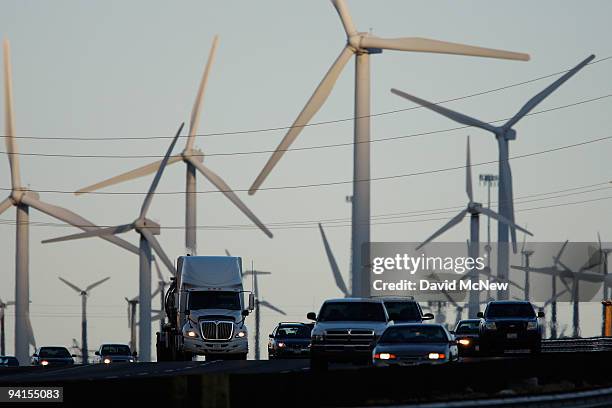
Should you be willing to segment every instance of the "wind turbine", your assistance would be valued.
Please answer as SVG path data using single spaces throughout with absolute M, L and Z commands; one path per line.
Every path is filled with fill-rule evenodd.
M 474 259 L 478 258 L 479 254 L 479 228 L 480 230 L 479 217 L 481 213 L 498 221 L 502 224 L 510 225 L 522 231 L 527 234 L 532 235 L 529 231 L 517 225 L 512 221 L 488 208 L 482 206 L 482 204 L 474 201 L 472 185 L 471 164 L 469 136 L 467 139 L 466 170 L 466 191 L 468 199 L 467 207 L 459 213 L 422 243 L 416 249 L 418 250 L 436 238 L 460 223 L 465 219 L 466 215 L 470 214 L 470 231 L 469 256 Z M 469 291 L 468 312 L 469 316 L 475 316 L 479 309 L 479 292 L 472 290 Z M 470 280 L 478 280 L 479 275 L 479 271 L 475 268 L 470 271 Z
M 81 339 L 82 349 L 81 353 L 82 355 L 82 364 L 88 364 L 88 352 L 87 329 L 87 319 L 86 315 L 87 301 L 87 297 L 92 289 L 110 279 L 110 276 L 103 279 L 93 283 L 88 286 L 83 290 L 65 279 L 61 277 L 58 278 L 68 286 L 73 289 L 80 294 L 82 302 L 82 323 L 81 327 L 82 333 Z
M 184 149 L 180 154 L 171 156 L 168 161 L 168 165 L 182 161 L 186 164 L 186 192 L 185 243 L 188 253 L 195 255 L 197 251 L 196 230 L 197 222 L 196 218 L 197 212 L 196 199 L 197 195 L 196 182 L 196 169 L 231 201 L 241 211 L 269 237 L 274 237 L 268 229 L 240 199 L 220 176 L 203 164 L 204 152 L 194 147 L 195 136 L 199 125 L 201 109 L 210 71 L 215 57 L 218 44 L 218 36 L 215 36 L 213 42 L 205 69 L 203 74 L 192 110 L 187 141 Z M 162 161 L 157 161 L 103 181 L 83 188 L 75 192 L 77 195 L 97 190 L 126 181 L 142 177 L 156 172 Z
M 255 327 L 254 338 L 255 342 L 254 349 L 254 356 L 255 360 L 260 360 L 260 342 L 261 334 L 260 329 L 261 321 L 260 306 L 265 307 L 282 315 L 286 315 L 286 313 L 277 307 L 266 301 L 259 298 L 258 279 L 257 277 L 261 275 L 269 275 L 272 273 L 267 271 L 252 270 L 250 271 L 245 271 L 243 276 L 253 276 L 253 289 L 255 300 Z M 228 250 L 224 250 L 227 256 L 231 256 Z
M 4 356 L 6 355 L 5 342 L 5 311 L 8 306 L 16 304 L 14 301 L 10 301 L 4 302 L 0 298 L 0 355 Z
M 15 266 L 16 270 L 15 289 L 15 355 L 22 364 L 30 359 L 29 345 L 34 345 L 34 339 L 29 314 L 29 212 L 32 208 L 87 232 L 97 227 L 91 222 L 69 210 L 43 202 L 37 193 L 30 190 L 22 184 L 20 175 L 19 154 L 15 138 L 16 134 L 13 99 L 12 76 L 9 41 L 5 39 L 3 44 L 5 116 L 5 141 L 11 175 L 11 191 L 9 196 L 0 202 L 0 215 L 12 206 L 16 206 L 16 245 Z M 106 240 L 135 253 L 139 250 L 135 246 L 117 237 L 105 237 Z
M 139 347 L 141 355 L 141 361 L 150 361 L 151 351 L 151 276 L 152 248 L 173 275 L 175 274 L 174 265 L 162 248 L 155 236 L 160 234 L 160 225 L 154 222 L 146 217 L 156 190 L 171 153 L 183 128 L 184 122 L 179 128 L 158 168 L 151 185 L 142 205 L 138 218 L 131 223 L 105 228 L 99 228 L 87 232 L 46 240 L 42 243 L 57 242 L 92 237 L 105 237 L 123 233 L 134 230 L 140 235 L 140 247 L 139 256 L 140 260 L 139 277 L 139 319 L 141 323 L 139 329 Z
M 351 295 L 356 297 L 369 295 L 369 273 L 363 270 L 362 259 L 369 259 L 370 225 L 370 69 L 370 54 L 378 54 L 385 50 L 463 55 L 527 61 L 530 57 L 526 54 L 491 49 L 416 37 L 387 39 L 373 36 L 371 34 L 357 31 L 347 7 L 345 0 L 331 0 L 337 11 L 347 37 L 347 43 L 320 83 L 291 127 L 249 189 L 249 194 L 254 194 L 259 188 L 272 170 L 303 129 L 322 106 L 331 92 L 339 76 L 351 57 L 355 56 L 355 83 L 353 196 L 352 201 L 351 246 L 352 250 L 351 267 Z
M 350 293 L 346 285 L 339 268 L 334 255 L 323 228 L 320 222 L 319 224 L 319 228 L 325 250 L 333 275 L 336 285 L 341 292 L 345 297 L 350 297 Z
M 596 55 L 591 55 L 566 73 L 542 91 L 530 99 L 514 116 L 501 126 L 494 126 L 490 124 L 432 103 L 393 88 L 391 92 L 399 96 L 403 97 L 459 123 L 469 126 L 473 126 L 490 132 L 494 134 L 498 142 L 499 162 L 498 214 L 514 223 L 513 190 L 512 176 L 509 161 L 509 141 L 516 139 L 517 133 L 513 128 L 518 122 L 553 92 L 594 59 Z M 498 268 L 497 273 L 500 278 L 507 280 L 509 259 L 508 246 L 508 224 L 498 220 L 498 257 L 497 262 Z M 514 253 L 516 253 L 516 232 L 514 228 L 510 228 L 511 239 Z M 502 299 L 507 299 L 509 294 L 505 291 L 501 291 Z
M 529 302 L 530 294 L 530 259 L 534 252 L 533 250 L 525 250 L 526 244 L 526 234 L 524 234 L 523 241 L 521 249 L 521 255 L 523 256 L 525 269 L 524 271 L 525 275 L 524 292 L 524 300 Z

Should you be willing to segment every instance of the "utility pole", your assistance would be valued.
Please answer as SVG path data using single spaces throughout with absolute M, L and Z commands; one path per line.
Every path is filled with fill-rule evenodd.
M 8 305 L 14 305 L 15 302 L 12 301 L 4 302 L 0 298 L 0 355 L 6 355 L 5 342 L 5 311 Z

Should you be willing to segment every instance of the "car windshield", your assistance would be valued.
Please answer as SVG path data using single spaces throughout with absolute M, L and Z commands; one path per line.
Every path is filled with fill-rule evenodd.
M 67 349 L 63 347 L 45 347 L 40 349 L 39 355 L 40 357 L 55 358 L 70 358 L 71 356 Z
M 104 345 L 101 349 L 101 354 L 104 355 L 131 355 L 129 346 L 125 345 Z
M 523 318 L 535 318 L 535 312 L 531 304 L 527 303 L 491 303 L 487 308 L 486 312 L 485 317 L 490 318 L 518 317 Z
M 318 317 L 318 321 L 324 322 L 337 321 L 368 321 L 385 322 L 386 318 L 384 309 L 382 303 L 366 302 L 333 302 L 324 304 Z
M 477 334 L 479 331 L 479 321 L 473 321 L 469 322 L 460 322 L 455 331 L 456 334 Z
M 431 325 L 419 325 L 417 326 L 396 326 L 386 329 L 379 342 L 395 344 L 400 343 L 439 343 L 448 342 L 448 338 L 443 328 Z
M 419 310 L 415 302 L 395 301 L 385 301 L 384 304 L 388 314 L 390 320 L 399 321 L 421 321 L 421 316 Z
M 222 291 L 194 291 L 189 293 L 189 298 L 188 305 L 190 310 L 207 309 L 216 309 L 241 310 L 240 292 Z
M 311 328 L 305 325 L 297 325 L 293 326 L 280 326 L 277 330 L 275 338 L 300 338 L 309 339 L 311 335 Z

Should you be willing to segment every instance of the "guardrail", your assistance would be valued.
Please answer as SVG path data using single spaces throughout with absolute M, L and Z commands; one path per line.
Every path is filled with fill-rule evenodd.
M 589 352 L 612 351 L 612 337 L 595 337 L 591 338 L 582 338 L 560 339 L 545 339 L 542 343 L 542 350 L 545 352 Z

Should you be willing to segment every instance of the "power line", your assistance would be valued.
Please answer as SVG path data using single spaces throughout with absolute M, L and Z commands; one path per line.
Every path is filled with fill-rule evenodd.
M 371 144 L 411 138 L 435 134 L 444 133 L 470 128 L 472 126 L 460 126 L 458 127 L 448 128 L 439 130 L 420 132 L 411 134 L 374 139 L 358 142 L 352 141 L 348 142 L 281 149 L 279 151 L 287 152 L 294 151 L 305 151 L 352 146 L 356 144 L 365 143 Z M 0 151 L 0 153 L 8 155 L 60 158 L 73 158 L 80 159 L 84 158 L 105 159 L 138 159 L 145 158 L 156 159 L 163 158 L 163 155 L 114 155 L 76 154 L 12 152 Z M 573 107 L 588 103 L 602 100 L 607 98 L 612 97 L 612 93 L 551 108 L 528 113 L 524 116 L 532 116 L 551 112 Z M 203 154 L 204 157 L 253 155 L 272 153 L 277 150 L 262 150 L 208 153 Z M 499 119 L 493 121 L 485 122 L 492 125 L 498 123 L 508 121 L 511 117 Z
M 465 169 L 465 165 L 459 165 L 457 166 L 407 173 L 356 180 L 357 182 L 372 181 L 382 181 L 440 173 L 457 170 Z M 612 139 L 612 136 L 607 136 L 576 143 L 510 157 L 508 160 L 513 160 L 537 156 L 587 145 Z M 265 191 L 287 190 L 320 187 L 325 187 L 348 184 L 353 184 L 353 180 L 342 180 L 329 182 L 267 187 L 263 187 L 258 190 Z M 144 195 L 149 193 L 147 192 L 92 191 L 83 194 L 98 195 Z M 247 192 L 248 189 L 242 189 L 197 191 L 196 194 L 222 193 L 231 191 L 236 192 Z M 73 191 L 44 189 L 35 189 L 40 193 L 73 194 Z M 475 167 L 493 164 L 498 164 L 500 160 L 492 160 L 472 164 L 471 167 Z M 167 192 L 157 192 L 154 194 L 163 195 L 168 195 L 185 194 L 185 191 L 169 191 Z M 12 191 L 12 188 L 6 187 L 0 187 L 0 191 Z
M 522 212 L 560 207 L 608 200 L 612 199 L 612 196 L 601 197 L 571 202 L 552 204 L 537 207 L 521 208 L 514 212 Z M 257 227 L 245 224 L 241 225 L 224 225 L 202 226 L 196 226 L 195 229 L 200 230 L 218 231 L 237 230 L 250 230 L 257 229 Z M 301 229 L 305 229 L 318 228 L 318 221 L 314 221 L 310 223 L 302 223 L 295 225 L 291 223 L 274 225 L 268 224 L 268 228 L 274 230 Z M 387 222 L 371 222 L 370 225 L 383 225 L 413 223 L 427 222 L 432 221 L 447 220 L 446 216 L 437 218 L 418 219 L 404 220 L 398 220 Z M 46 227 L 72 227 L 74 226 L 66 223 L 40 222 L 29 221 L 29 226 Z M 349 219 L 345 223 L 324 224 L 328 227 L 348 227 L 352 225 Z M 0 225 L 17 225 L 17 221 L 5 219 L 0 219 Z M 182 230 L 186 226 L 161 226 L 160 229 L 173 230 Z M 526 201 L 524 202 L 540 201 L 543 199 Z M 100 228 L 111 227 L 106 225 L 101 225 Z M 437 213 L 440 214 L 447 213 L 451 211 Z M 435 213 L 422 215 L 437 215 Z M 550 197 L 549 199 L 558 198 L 556 197 Z M 463 208 L 464 206 L 458 207 Z
M 274 131 L 287 130 L 296 127 L 308 127 L 339 123 L 350 121 L 364 117 L 377 117 L 424 108 L 420 106 L 414 106 L 414 107 L 392 110 L 359 117 L 349 117 L 340 119 L 316 122 L 312 122 L 304 125 L 296 126 L 289 126 L 273 127 L 235 131 L 229 131 L 201 134 L 196 134 L 195 137 L 209 137 L 269 132 Z M 568 69 L 527 80 L 495 88 L 437 102 L 435 104 L 442 104 L 466 99 L 474 97 L 497 92 L 519 86 L 528 84 L 563 74 L 571 70 Z M 82 137 L 51 137 L 29 136 L 14 136 L 15 138 L 24 139 L 47 140 L 68 140 L 91 141 L 110 141 L 115 140 L 119 141 L 134 140 L 171 139 L 172 136 L 127 137 L 88 138 Z M 586 66 L 592 65 L 612 59 L 612 56 L 608 56 L 591 62 Z M 183 138 L 189 137 L 187 136 L 180 136 Z M 7 137 L 5 134 L 0 137 Z

